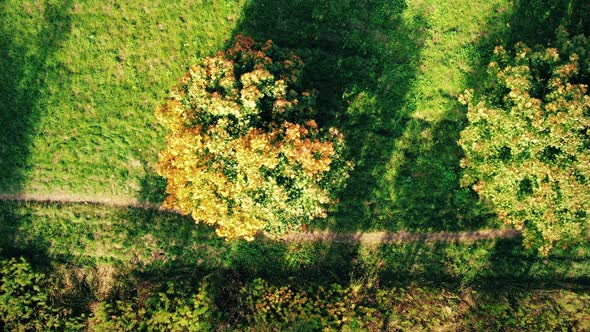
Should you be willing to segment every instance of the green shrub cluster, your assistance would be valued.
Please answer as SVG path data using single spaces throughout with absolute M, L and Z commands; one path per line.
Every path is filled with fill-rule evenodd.
M 0 293 L 0 326 L 12 331 L 199 331 L 219 330 L 254 331 L 349 331 L 438 330 L 500 330 L 537 331 L 560 330 L 582 331 L 590 329 L 590 293 L 583 291 L 551 290 L 528 290 L 521 287 L 481 289 L 469 287 L 456 288 L 413 284 L 384 286 L 376 282 L 355 282 L 345 285 L 335 283 L 303 282 L 272 283 L 260 278 L 245 282 L 222 275 L 214 275 L 193 281 L 178 281 L 161 284 L 157 281 L 139 280 L 134 277 L 123 282 L 121 288 L 112 291 L 104 297 L 95 296 L 91 302 L 71 301 L 69 306 L 88 305 L 91 315 L 72 313 L 85 311 L 80 308 L 70 308 L 55 301 L 60 283 L 54 278 L 48 278 L 46 274 L 35 272 L 24 259 L 2 261 Z
M 466 154 L 460 165 L 465 169 L 462 184 L 473 188 L 479 195 L 482 201 L 492 207 L 506 224 L 523 231 L 525 247 L 538 249 L 540 255 L 547 256 L 555 246 L 568 246 L 586 238 L 588 226 L 588 214 L 590 207 L 590 140 L 589 136 L 590 120 L 589 70 L 587 56 L 590 51 L 590 40 L 584 36 L 569 37 L 565 31 L 559 31 L 557 47 L 531 47 L 519 42 L 512 51 L 499 46 L 495 49 L 493 60 L 488 67 L 489 76 L 485 87 L 477 91 L 469 90 L 461 98 L 468 107 L 467 117 L 470 123 L 461 134 L 460 143 Z
M 310 289 L 299 289 L 289 286 L 272 286 L 262 279 L 257 279 L 241 290 L 244 306 L 243 313 L 250 326 L 265 326 L 270 329 L 291 327 L 300 330 L 357 330 L 361 328 L 368 328 L 376 319 L 375 314 L 377 309 L 367 306 L 367 297 L 362 288 L 358 286 L 343 287 L 337 283 L 325 288 L 321 286 Z
M 497 331 L 501 330 L 516 331 L 588 331 L 590 327 L 590 314 L 589 305 L 590 297 L 586 295 L 580 295 L 567 291 L 544 292 L 539 291 L 526 294 L 515 293 L 510 297 L 494 297 L 489 294 L 478 295 L 478 300 L 481 304 L 477 305 L 477 310 L 470 310 L 465 321 L 467 330 L 478 330 Z
M 241 327 L 248 331 L 253 326 L 266 330 L 329 331 L 345 330 L 388 331 L 468 330 L 503 330 L 534 331 L 567 330 L 582 331 L 590 328 L 589 295 L 565 291 L 527 291 L 512 289 L 500 291 L 496 290 L 448 289 L 410 285 L 402 287 L 381 288 L 365 284 L 350 285 L 346 287 L 334 284 L 326 288 L 322 286 L 303 287 L 289 286 L 274 286 L 263 280 L 257 279 L 242 289 L 245 319 L 247 323 Z
M 46 276 L 41 273 L 34 272 L 29 263 L 22 258 L 18 260 L 13 258 L 9 260 L 2 260 L 0 268 L 0 324 L 5 330 L 16 331 L 51 331 L 80 330 L 84 326 L 83 321 L 84 317 L 70 317 L 68 309 L 60 308 L 54 304 L 49 295 L 50 285 Z
M 188 295 L 175 287 L 174 283 L 169 282 L 163 291 L 152 294 L 146 294 L 146 301 L 126 299 L 116 300 L 111 303 L 107 302 L 100 303 L 91 321 L 96 331 L 202 331 L 211 330 L 213 326 L 213 315 L 217 310 L 208 293 L 207 284 L 202 284 L 194 294 Z

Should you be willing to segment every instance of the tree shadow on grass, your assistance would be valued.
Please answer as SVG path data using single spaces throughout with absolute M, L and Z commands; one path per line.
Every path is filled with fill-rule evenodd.
M 159 175 L 154 173 L 149 173 L 143 177 L 140 182 L 140 189 L 138 193 L 138 200 L 142 203 L 146 203 L 160 205 L 165 199 L 167 195 L 165 191 L 167 182 L 166 183 L 166 179 Z
M 174 280 L 187 271 L 198 271 L 201 276 L 211 273 L 228 273 L 246 281 L 259 277 L 274 281 L 287 280 L 297 277 L 303 280 L 312 281 L 319 278 L 336 282 L 344 282 L 350 274 L 358 243 L 339 243 L 328 241 L 315 244 L 305 243 L 291 243 L 272 240 L 262 236 L 253 241 L 237 240 L 227 241 L 217 236 L 212 227 L 196 223 L 189 217 L 151 209 L 127 208 L 108 212 L 101 221 L 90 222 L 92 231 L 85 234 L 92 237 L 91 241 L 82 242 L 98 242 L 104 255 L 120 261 L 144 276 L 168 276 Z M 92 250 L 85 250 L 92 255 Z
M 24 224 L 32 224 L 35 215 L 26 212 L 20 204 L 12 202 L 2 202 L 0 205 L 0 232 L 2 236 L 0 239 L 0 256 L 5 258 L 18 257 L 20 256 L 25 257 L 34 264 L 48 266 L 49 263 L 47 250 L 50 244 L 50 240 L 38 234 L 33 234 L 27 233 L 23 234 L 19 231 Z
M 337 195 L 342 200 L 326 221 L 318 221 L 321 227 L 344 230 L 353 230 L 377 227 L 391 227 L 390 220 L 380 212 L 390 203 L 381 186 L 388 159 L 394 146 L 394 141 L 403 131 L 404 124 L 403 103 L 416 71 L 416 65 L 421 43 L 421 33 L 424 23 L 418 15 L 411 21 L 404 20 L 403 15 L 406 5 L 404 1 L 372 0 L 368 1 L 298 0 L 279 1 L 255 0 L 247 4 L 234 34 L 248 35 L 260 40 L 272 39 L 279 46 L 293 49 L 304 61 L 303 83 L 305 87 L 318 90 L 318 122 L 325 127 L 335 126 L 343 132 L 349 148 L 347 158 L 356 164 L 345 190 Z M 376 225 L 379 218 L 381 223 Z
M 474 241 L 470 242 L 439 242 L 417 241 L 404 243 L 364 245 L 360 243 L 358 236 L 344 242 L 338 242 L 336 238 L 315 242 L 286 242 L 260 238 L 251 242 L 241 240 L 227 241 L 218 238 L 211 227 L 197 225 L 189 218 L 153 210 L 124 209 L 113 213 L 111 217 L 102 217 L 111 220 L 99 227 L 107 227 L 96 233 L 94 241 L 100 240 L 100 234 L 111 237 L 106 243 L 108 247 L 123 253 L 117 260 L 132 270 L 138 278 L 149 280 L 199 280 L 207 276 L 215 276 L 220 283 L 217 287 L 224 288 L 223 281 L 234 282 L 243 285 L 257 278 L 262 278 L 275 284 L 311 284 L 315 283 L 348 285 L 354 282 L 372 281 L 384 286 L 394 286 L 400 284 L 419 283 L 457 287 L 466 285 L 479 288 L 491 283 L 510 285 L 517 284 L 527 285 L 532 288 L 557 287 L 562 284 L 581 285 L 588 283 L 590 276 L 587 272 L 589 247 L 587 243 L 572 251 L 563 251 L 552 260 L 543 261 L 538 259 L 535 252 L 522 250 L 520 239 Z
M 530 46 L 538 44 L 546 46 L 553 46 L 559 26 L 563 26 L 567 31 L 573 34 L 585 33 L 587 36 L 590 32 L 590 19 L 588 15 L 590 11 L 590 2 L 583 0 L 561 0 L 548 2 L 541 0 L 520 0 L 515 3 L 514 8 L 510 14 L 509 34 L 507 40 L 510 47 L 517 42 L 521 41 Z
M 32 135 L 43 134 L 35 132 L 36 125 L 44 112 L 44 100 L 50 92 L 47 89 L 46 80 L 50 78 L 47 72 L 48 60 L 66 38 L 71 29 L 71 21 L 68 13 L 72 5 L 72 1 L 63 1 L 58 3 L 47 4 L 22 2 L 21 7 L 7 2 L 0 2 L 0 123 L 2 127 L 0 133 L 0 192 L 9 193 L 17 193 L 23 189 L 26 178 L 32 167 L 28 162 Z
M 478 229 L 490 226 L 491 213 L 477 204 L 477 195 L 469 188 L 465 189 L 460 186 L 461 169 L 459 164 L 463 152 L 457 143 L 462 126 L 461 122 L 454 119 L 444 119 L 432 122 L 419 119 L 411 119 L 403 136 L 398 142 L 399 149 L 396 155 L 397 170 L 394 183 L 396 199 L 391 209 L 395 219 L 400 221 L 400 227 L 408 229 L 422 231 L 454 231 Z

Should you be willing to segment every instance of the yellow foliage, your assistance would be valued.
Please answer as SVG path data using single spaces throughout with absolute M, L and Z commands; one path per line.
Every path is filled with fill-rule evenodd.
M 314 120 L 306 118 L 313 113 L 314 94 L 306 91 L 299 93 L 288 87 L 298 79 L 302 64 L 298 57 L 273 46 L 270 41 L 262 44 L 245 37 L 238 37 L 236 45 L 227 51 L 206 59 L 191 67 L 172 91 L 167 101 L 156 113 L 159 120 L 169 131 L 166 149 L 161 152 L 157 171 L 168 180 L 166 206 L 191 216 L 197 221 L 215 226 L 217 234 L 228 239 L 239 238 L 252 239 L 257 232 L 277 233 L 298 227 L 306 220 L 326 216 L 325 205 L 333 201 L 329 194 L 329 186 L 322 182 L 342 147 L 343 136 L 335 129 L 323 132 Z M 347 167 L 340 167 L 340 180 L 345 179 Z
M 578 36 L 575 43 L 567 42 L 562 49 L 537 47 L 532 49 L 521 43 L 517 44 L 513 53 L 497 46 L 495 53 L 497 57 L 489 66 L 492 89 L 481 91 L 474 97 L 474 91 L 467 91 L 460 100 L 469 107 L 467 115 L 470 123 L 462 133 L 460 143 L 465 151 L 465 159 L 460 163 L 465 170 L 462 184 L 473 188 L 485 202 L 495 209 L 503 222 L 523 231 L 525 247 L 536 248 L 541 256 L 548 256 L 555 246 L 565 247 L 584 239 L 589 228 L 590 198 L 590 168 L 588 148 L 590 144 L 588 133 L 590 126 L 590 97 L 587 93 L 587 85 L 579 83 L 589 76 L 590 69 L 571 48 L 575 46 L 586 54 L 590 48 L 590 40 L 583 36 Z

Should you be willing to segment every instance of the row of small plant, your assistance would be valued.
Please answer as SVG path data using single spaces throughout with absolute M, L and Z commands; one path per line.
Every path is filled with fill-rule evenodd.
M 451 330 L 528 330 L 532 331 L 551 330 L 585 330 L 590 328 L 590 313 L 587 308 L 590 300 L 588 294 L 578 294 L 567 291 L 550 292 L 546 291 L 516 292 L 511 294 L 507 292 L 482 292 L 471 289 L 455 290 L 414 285 L 408 285 L 401 287 L 381 288 L 371 284 L 354 284 L 344 287 L 335 283 L 328 287 L 314 286 L 306 289 L 298 286 L 273 286 L 261 279 L 257 279 L 247 287 L 242 289 L 249 326 L 264 326 L 266 330 L 280 330 L 291 329 L 305 331 L 313 330 L 334 331 L 346 330 L 355 331 L 359 330 L 378 331 L 435 330 L 445 327 Z
M 274 330 L 325 331 L 348 330 L 430 330 L 445 327 L 455 330 L 567 330 L 580 331 L 590 329 L 590 296 L 589 292 L 523 290 L 514 288 L 489 292 L 484 289 L 423 286 L 412 284 L 399 287 L 380 287 L 377 282 L 353 282 L 349 285 L 291 284 L 274 285 L 260 278 L 244 282 L 221 275 L 210 276 L 197 282 L 178 281 L 161 284 L 128 279 L 123 289 L 114 289 L 106 296 L 95 295 L 85 308 L 68 308 L 67 304 L 52 296 L 59 282 L 54 276 L 37 272 L 23 259 L 2 260 L 0 294 L 0 323 L 5 330 L 18 331 L 49 330 L 70 331 L 85 330 L 98 331 L 141 331 Z

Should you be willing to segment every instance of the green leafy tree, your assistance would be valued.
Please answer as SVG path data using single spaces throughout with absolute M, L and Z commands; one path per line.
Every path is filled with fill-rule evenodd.
M 547 256 L 555 245 L 567 246 L 586 236 L 590 204 L 590 152 L 590 98 L 588 94 L 589 62 L 590 41 L 582 35 L 571 38 L 561 30 L 559 48 L 529 47 L 519 42 L 511 53 L 500 46 L 495 49 L 493 61 L 489 65 L 489 79 L 485 87 L 478 91 L 469 90 L 460 98 L 468 107 L 469 126 L 461 133 L 460 143 L 466 153 L 462 163 L 464 169 L 463 186 L 472 186 L 484 203 L 490 204 L 505 223 L 523 231 L 525 247 L 538 249 L 540 255 Z
M 191 67 L 171 93 L 165 105 L 156 112 L 159 120 L 168 130 L 166 149 L 161 152 L 158 172 L 167 179 L 167 193 L 166 206 L 192 216 L 194 220 L 215 226 L 217 234 L 223 237 L 252 239 L 257 232 L 263 231 L 274 234 L 297 228 L 306 221 L 326 216 L 326 205 L 333 202 L 332 192 L 346 177 L 348 166 L 340 157 L 344 137 L 334 128 L 323 131 L 314 120 L 315 93 L 303 90 L 301 86 L 302 61 L 296 54 L 277 47 L 270 41 L 259 43 L 248 37 L 238 36 L 234 46 Z

